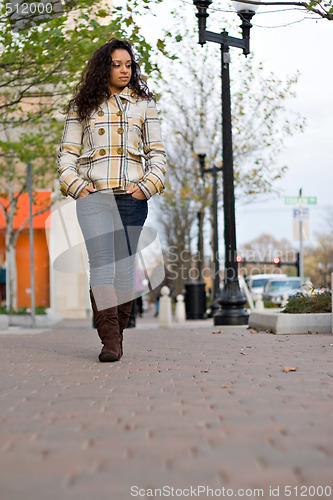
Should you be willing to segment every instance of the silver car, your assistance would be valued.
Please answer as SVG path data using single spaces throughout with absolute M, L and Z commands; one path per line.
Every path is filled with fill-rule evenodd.
M 281 305 L 285 297 L 289 297 L 301 291 L 301 285 L 299 277 L 286 277 L 288 278 L 272 279 L 268 280 L 265 286 L 263 294 L 263 300 L 269 301 L 277 305 Z

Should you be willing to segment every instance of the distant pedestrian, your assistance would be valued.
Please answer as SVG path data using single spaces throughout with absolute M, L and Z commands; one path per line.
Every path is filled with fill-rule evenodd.
M 140 267 L 136 266 L 135 273 L 135 294 L 137 298 L 136 299 L 136 314 L 142 317 L 143 313 L 143 301 L 142 296 L 144 292 L 145 288 L 145 284 L 144 283 L 145 279 L 145 275 L 143 270 Z
M 140 68 L 130 42 L 113 39 L 96 50 L 84 71 L 75 96 L 68 104 L 66 121 L 58 158 L 58 168 L 61 192 L 76 199 L 77 216 L 85 241 L 89 258 L 90 274 L 90 295 L 97 330 L 103 345 L 99 358 L 100 362 L 120 360 L 122 353 L 122 333 L 127 324 L 131 309 L 134 290 L 134 262 L 139 236 L 148 212 L 147 202 L 154 194 L 164 192 L 165 151 L 160 132 L 160 124 L 156 109 L 155 98 L 140 75 Z

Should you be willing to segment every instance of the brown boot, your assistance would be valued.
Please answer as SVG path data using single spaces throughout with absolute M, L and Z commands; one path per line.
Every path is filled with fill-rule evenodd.
M 103 346 L 102 350 L 99 356 L 99 360 L 102 362 L 107 362 L 118 361 L 121 357 L 123 353 L 122 348 L 122 336 L 119 331 L 118 314 L 117 307 L 115 306 L 102 310 L 98 310 L 95 301 L 92 290 L 90 290 L 90 297 L 94 315 L 94 319 L 97 330 Z
M 130 301 L 123 304 L 121 304 L 117 306 L 118 313 L 119 333 L 120 331 L 121 340 L 123 340 L 123 331 L 127 326 L 130 315 L 132 308 L 132 302 L 134 301 Z
M 118 305 L 117 310 L 118 308 L 118 316 L 119 326 L 120 332 L 124 332 L 122 331 L 127 327 L 129 318 L 132 309 L 132 305 L 133 301 L 130 301 L 123 304 Z

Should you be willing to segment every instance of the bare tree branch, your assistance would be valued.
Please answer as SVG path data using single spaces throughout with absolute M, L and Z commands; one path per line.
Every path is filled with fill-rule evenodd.
M 29 218 L 28 218 L 24 220 L 18 229 L 16 229 L 15 234 L 15 243 L 20 233 L 24 230 L 25 226 L 29 223 Z M 39 210 L 35 212 L 34 211 L 33 217 L 37 217 L 36 216 L 44 213 L 48 210 L 49 210 L 52 204 L 52 202 L 51 202 L 46 205 L 46 206 Z

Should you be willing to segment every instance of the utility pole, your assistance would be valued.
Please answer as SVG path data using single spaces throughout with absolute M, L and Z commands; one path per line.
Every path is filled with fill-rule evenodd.
M 32 183 L 32 166 L 29 161 L 27 164 L 26 179 L 27 177 L 27 190 L 29 198 L 29 235 L 30 257 L 30 285 L 31 307 L 31 327 L 35 327 L 35 290 L 34 267 L 34 243 L 33 220 L 33 206 Z

